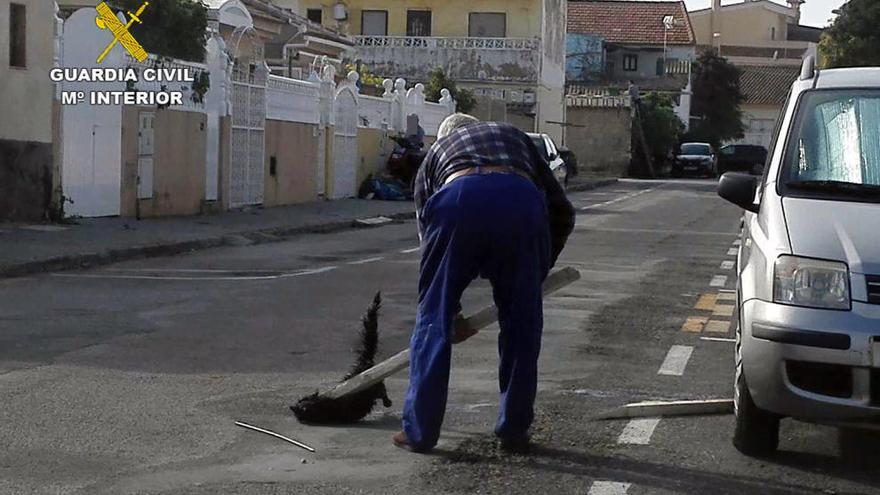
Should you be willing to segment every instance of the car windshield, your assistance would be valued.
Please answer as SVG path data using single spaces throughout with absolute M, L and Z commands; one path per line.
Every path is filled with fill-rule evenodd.
M 711 147 L 706 144 L 683 144 L 681 147 L 681 155 L 711 155 Z
M 795 129 L 789 142 L 785 166 L 782 177 L 783 183 L 787 188 L 853 197 L 880 197 L 880 90 L 860 91 L 825 91 L 809 92 L 803 99 Z

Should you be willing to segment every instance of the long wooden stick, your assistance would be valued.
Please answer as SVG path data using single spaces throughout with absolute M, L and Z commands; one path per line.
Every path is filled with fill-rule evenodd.
M 235 424 L 238 426 L 248 429 L 266 434 L 280 439 L 288 442 L 294 445 L 310 452 L 315 452 L 315 449 L 307 445 L 275 432 L 248 424 L 240 421 L 236 421 Z
M 336 399 L 361 391 L 408 367 L 410 360 L 409 349 L 406 349 L 386 360 L 321 394 L 323 398 Z M 545 296 L 567 286 L 580 278 L 579 272 L 571 267 L 566 267 L 550 274 L 546 279 L 543 285 L 542 291 Z M 482 309 L 465 319 L 465 324 L 473 330 L 480 330 L 496 322 L 498 318 L 497 310 L 493 304 Z

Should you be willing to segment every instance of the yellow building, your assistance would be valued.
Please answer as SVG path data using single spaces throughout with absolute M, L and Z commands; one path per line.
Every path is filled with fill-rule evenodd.
M 721 6 L 721 0 L 714 0 L 710 8 L 693 11 L 689 13 L 698 45 L 703 48 L 713 47 L 742 71 L 740 85 L 746 98 L 742 106 L 745 137 L 739 142 L 768 146 L 775 123 L 783 104 L 789 87 L 798 75 L 802 60 L 807 55 L 817 55 L 816 48 L 822 29 L 800 25 L 800 8 L 805 0 L 787 0 L 787 6 L 769 0 L 747 1 Z
M 529 131 L 537 129 L 560 140 L 562 131 L 565 47 L 566 0 L 482 0 L 478 2 L 462 0 L 272 0 L 275 5 L 293 10 L 312 21 L 354 37 L 357 46 L 352 58 L 361 62 L 372 72 L 383 77 L 402 77 L 411 82 L 424 82 L 431 70 L 440 66 L 457 84 L 471 89 L 483 100 L 504 100 L 506 109 L 503 116 L 492 115 L 492 119 L 509 121 Z M 480 105 L 489 108 L 498 108 L 497 101 L 495 105 Z
M 0 0 L 0 115 L 0 217 L 0 221 L 13 220 L 40 220 L 48 214 L 53 182 L 53 104 L 54 86 L 48 76 L 54 60 L 56 19 L 54 1 Z

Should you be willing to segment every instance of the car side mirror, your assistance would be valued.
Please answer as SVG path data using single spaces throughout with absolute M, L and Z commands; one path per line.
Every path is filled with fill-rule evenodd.
M 558 158 L 558 154 L 550 154 L 549 157 L 549 161 L 553 161 L 557 159 Z
M 758 178 L 748 174 L 728 172 L 722 175 L 717 190 L 720 197 L 748 211 L 756 213 L 759 211 L 759 205 L 755 204 L 754 201 L 758 185 Z

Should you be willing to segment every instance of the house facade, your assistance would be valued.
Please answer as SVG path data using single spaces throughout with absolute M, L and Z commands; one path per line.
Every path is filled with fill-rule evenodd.
M 383 77 L 401 76 L 411 82 L 424 82 L 433 69 L 439 67 L 460 86 L 474 90 L 477 96 L 487 100 L 503 101 L 502 112 L 508 120 L 529 131 L 537 129 L 560 140 L 564 115 L 563 101 L 566 0 L 488 0 L 477 2 L 458 0 L 383 0 L 379 1 L 353 0 L 273 0 L 279 6 L 298 9 L 298 13 L 315 23 L 335 29 L 354 38 L 356 46 L 353 59 L 361 62 L 370 72 Z
M 582 0 L 570 0 L 568 6 L 566 61 L 567 129 L 564 144 L 572 149 L 583 164 L 583 168 L 595 174 L 617 176 L 626 174 L 630 166 L 631 146 L 635 123 L 628 91 L 631 81 L 642 93 L 656 92 L 668 95 L 673 99 L 676 113 L 683 123 L 688 124 L 690 113 L 690 68 L 696 53 L 696 42 L 684 3 L 680 1 Z
M 588 0 L 577 1 L 571 0 L 568 7 L 568 34 L 566 60 L 566 81 L 570 85 L 626 88 L 631 79 L 642 89 L 673 91 L 686 87 L 689 64 L 695 58 L 696 41 L 684 3 L 679 1 Z
M 53 127 L 54 85 L 47 75 L 53 66 L 55 53 L 56 7 L 54 2 L 21 0 L 17 1 L 0 0 L 0 112 L 3 116 L 0 120 L 0 221 L 41 220 L 50 215 L 57 179 L 54 172 Z
M 803 0 L 789 0 L 786 5 L 767 0 L 749 1 L 723 5 L 720 0 L 713 0 L 712 7 L 689 12 L 700 49 L 713 48 L 741 70 L 740 84 L 746 99 L 741 106 L 743 114 L 744 137 L 737 142 L 746 144 L 769 145 L 776 120 L 781 112 L 787 91 L 798 76 L 803 58 L 809 55 L 817 56 L 817 45 L 822 33 L 821 28 L 800 25 L 800 10 Z

